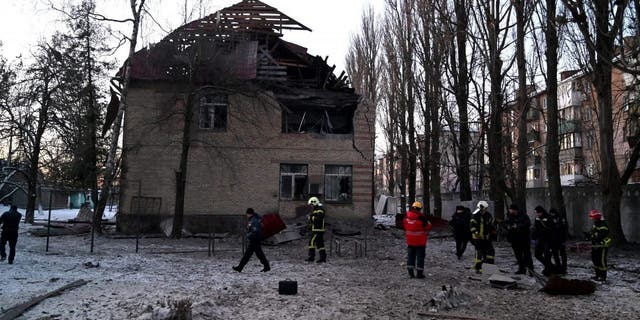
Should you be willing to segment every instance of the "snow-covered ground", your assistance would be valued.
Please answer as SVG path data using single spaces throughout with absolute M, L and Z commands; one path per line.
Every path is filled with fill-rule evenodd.
M 51 221 L 64 221 L 75 218 L 80 210 L 78 209 L 59 209 L 55 210 L 51 210 Z M 34 216 L 35 220 L 47 220 L 49 212 L 48 210 L 36 210 Z M 104 214 L 103 219 L 113 219 L 117 211 L 117 207 L 113 207 L 111 208 L 107 207 Z M 0 205 L 0 214 L 9 210 L 9 206 Z M 19 208 L 18 210 L 22 215 L 24 220 L 24 215 L 25 211 L 24 208 Z
M 45 253 L 45 239 L 28 235 L 31 226 L 22 225 L 15 264 L 0 263 L 0 312 L 14 305 L 79 279 L 89 280 L 89 284 L 45 300 L 24 314 L 20 319 L 136 319 L 165 302 L 186 299 L 193 302 L 193 319 L 435 319 L 421 314 L 430 312 L 427 302 L 441 290 L 442 285 L 450 285 L 472 296 L 469 305 L 448 311 L 438 310 L 441 315 L 454 315 L 484 319 L 637 319 L 640 312 L 640 284 L 637 276 L 640 271 L 640 253 L 637 249 L 629 251 L 612 250 L 609 261 L 613 266 L 607 283 L 598 285 L 596 293 L 589 296 L 551 296 L 538 291 L 539 287 L 531 277 L 520 277 L 519 290 L 492 289 L 488 284 L 471 279 L 472 250 L 468 249 L 462 260 L 456 260 L 452 238 L 429 239 L 426 262 L 427 279 L 409 279 L 406 273 L 404 236 L 399 230 L 372 230 L 369 234 L 367 258 L 353 258 L 353 240 L 342 244 L 343 257 L 330 256 L 327 264 L 306 263 L 306 242 L 302 240 L 263 249 L 272 263 L 272 272 L 260 273 L 261 266 L 254 256 L 242 274 L 231 271 L 241 256 L 239 238 L 222 239 L 215 243 L 215 255 L 207 257 L 207 239 L 140 239 L 140 253 L 135 253 L 135 239 L 117 239 L 107 236 L 98 236 L 94 254 L 89 253 L 90 236 L 86 235 L 51 237 L 50 251 Z M 592 276 L 589 252 L 569 252 L 569 277 L 583 279 Z M 500 242 L 497 246 L 497 266 L 510 274 L 515 268 L 511 248 Z M 294 296 L 278 295 L 278 282 L 285 279 L 298 280 L 298 294 Z

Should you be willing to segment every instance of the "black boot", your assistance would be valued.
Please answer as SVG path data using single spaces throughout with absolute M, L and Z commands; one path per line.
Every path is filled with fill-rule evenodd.
M 413 269 L 408 269 L 408 273 L 410 278 L 415 278 L 415 274 Z
M 269 263 L 267 263 L 269 262 L 265 263 L 262 270 L 260 271 L 263 272 L 267 272 L 271 270 Z
M 314 248 L 310 248 L 308 251 L 308 258 L 305 260 L 308 262 L 313 262 L 315 259 L 315 250 Z
M 325 263 L 326 261 L 326 251 L 324 250 L 320 250 L 319 253 L 319 258 L 317 262 L 318 263 Z
M 242 272 L 243 267 L 239 266 L 233 266 L 232 269 L 238 272 Z
M 425 278 L 423 271 L 424 270 L 417 270 L 417 276 L 415 276 L 419 279 L 421 279 Z

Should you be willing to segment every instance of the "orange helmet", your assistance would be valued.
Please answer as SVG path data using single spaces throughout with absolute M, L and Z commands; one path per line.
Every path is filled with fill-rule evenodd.
M 601 212 L 595 209 L 589 212 L 589 218 L 592 220 L 599 220 L 603 217 L 602 216 Z

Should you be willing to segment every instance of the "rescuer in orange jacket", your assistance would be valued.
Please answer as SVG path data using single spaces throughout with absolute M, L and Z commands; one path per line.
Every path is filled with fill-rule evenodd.
M 406 239 L 408 252 L 407 261 L 407 267 L 409 275 L 412 278 L 416 277 L 414 270 L 417 270 L 417 274 L 417 278 L 424 278 L 424 261 L 428 234 L 432 227 L 430 223 L 422 213 L 422 204 L 419 202 L 414 202 L 407 213 L 403 223 Z

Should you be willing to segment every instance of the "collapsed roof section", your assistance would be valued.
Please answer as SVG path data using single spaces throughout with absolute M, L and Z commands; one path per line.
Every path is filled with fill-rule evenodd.
M 334 75 L 335 66 L 329 66 L 326 58 L 309 55 L 307 48 L 282 40 L 282 30 L 311 30 L 295 20 L 260 1 L 245 0 L 206 17 L 189 23 L 177 29 L 155 45 L 138 51 L 132 59 L 131 69 L 132 80 L 193 82 L 191 83 L 223 85 L 235 81 L 252 81 L 266 89 L 272 90 L 283 107 L 283 132 L 351 133 L 353 115 L 358 103 L 358 97 L 349 86 L 347 77 L 343 71 L 339 76 Z

